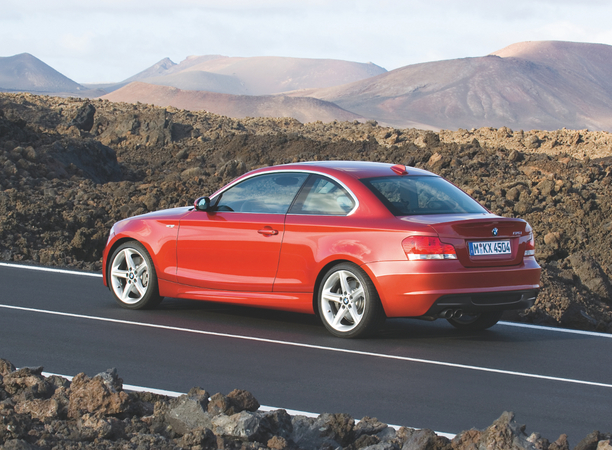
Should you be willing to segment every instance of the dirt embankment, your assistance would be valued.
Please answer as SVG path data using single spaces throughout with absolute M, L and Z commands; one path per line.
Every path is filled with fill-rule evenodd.
M 537 259 L 543 267 L 542 292 L 536 305 L 528 311 L 509 315 L 512 320 L 612 332 L 612 194 L 612 137 L 609 133 L 567 130 L 516 132 L 506 128 L 431 132 L 412 129 L 401 130 L 378 126 L 374 121 L 365 124 L 344 122 L 302 124 L 292 119 L 249 118 L 238 120 L 207 113 L 158 108 L 150 106 L 46 97 L 26 94 L 0 94 L 0 261 L 22 261 L 100 271 L 100 257 L 111 225 L 121 218 L 158 209 L 189 204 L 198 196 L 209 194 L 241 173 L 259 166 L 301 161 L 330 159 L 367 160 L 407 164 L 434 171 L 459 185 L 494 212 L 506 216 L 517 216 L 528 220 L 536 231 Z

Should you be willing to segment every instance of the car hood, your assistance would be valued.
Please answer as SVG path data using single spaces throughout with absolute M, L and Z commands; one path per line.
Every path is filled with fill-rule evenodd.
M 169 220 L 174 219 L 178 220 L 193 209 L 193 207 L 187 206 L 185 207 L 180 207 L 168 209 L 161 210 L 147 213 L 140 215 L 131 217 L 125 220 L 139 219 L 150 220 Z

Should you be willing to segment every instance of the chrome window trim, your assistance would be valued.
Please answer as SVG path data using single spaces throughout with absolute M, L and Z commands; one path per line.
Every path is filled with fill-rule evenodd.
M 343 182 L 332 176 L 327 174 L 312 170 L 305 170 L 287 169 L 285 170 L 277 170 L 253 174 L 235 181 L 231 183 L 221 190 L 214 193 L 210 198 L 212 204 L 214 199 L 221 195 L 235 185 L 254 177 L 270 174 L 289 173 L 298 173 L 313 174 L 328 178 L 339 184 L 342 188 L 346 190 L 356 205 L 346 214 L 339 215 L 323 214 L 305 214 L 275 213 L 239 212 L 241 214 L 264 214 L 283 215 L 319 217 L 343 217 L 351 215 L 359 208 L 359 201 L 357 197 Z M 238 212 L 236 211 L 218 211 L 220 212 Z

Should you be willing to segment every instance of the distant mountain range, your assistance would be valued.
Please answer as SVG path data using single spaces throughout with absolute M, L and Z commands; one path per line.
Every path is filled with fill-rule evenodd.
M 562 128 L 612 131 L 612 45 L 552 41 L 535 41 L 515 44 L 485 56 L 416 64 L 389 71 L 376 65 L 336 60 L 277 57 L 257 57 L 241 58 L 216 55 L 192 56 L 177 64 L 166 58 L 147 69 L 119 83 L 100 85 L 81 85 L 69 79 L 28 53 L 0 59 L 0 91 L 16 91 L 106 98 L 113 101 L 140 102 L 193 110 L 203 109 L 216 113 L 235 117 L 258 116 L 291 116 L 301 121 L 370 120 L 402 128 L 448 129 L 508 126 L 514 129 L 539 129 L 550 130 Z
M 302 96 L 306 95 L 333 102 L 349 111 L 400 127 L 407 126 L 414 122 L 449 129 L 480 127 L 485 126 L 551 130 L 565 127 L 573 129 L 612 130 L 612 45 L 549 42 L 528 42 L 512 45 L 484 57 L 468 58 L 426 63 L 407 66 L 364 80 L 341 86 L 300 92 Z
M 87 90 L 86 88 L 63 75 L 37 58 L 27 53 L 21 54 L 9 57 L 0 57 L 0 91 L 11 92 L 11 91 L 24 92 L 52 94 L 73 94 Z
M 338 60 L 277 57 L 229 57 L 218 55 L 209 55 L 205 56 L 190 56 L 179 64 L 175 64 L 167 58 L 123 82 L 139 81 L 190 90 L 199 90 L 238 95 L 271 95 L 300 89 L 315 88 L 326 88 L 366 79 L 386 72 L 386 70 L 372 63 L 365 64 Z
M 180 109 L 193 110 L 205 110 L 226 116 L 239 118 L 250 117 L 292 117 L 303 123 L 318 121 L 329 122 L 334 120 L 347 121 L 359 120 L 364 121 L 363 117 L 343 109 L 333 103 L 310 97 L 291 97 L 282 95 L 270 96 L 259 96 L 235 95 L 204 91 L 184 90 L 173 87 L 149 84 L 137 81 L 129 84 L 104 96 L 104 98 L 114 102 L 145 103 L 161 106 L 172 106 Z

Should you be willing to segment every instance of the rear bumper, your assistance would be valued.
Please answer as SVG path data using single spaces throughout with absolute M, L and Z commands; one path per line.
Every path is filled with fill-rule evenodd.
M 533 305 L 538 294 L 541 269 L 533 257 L 524 259 L 521 265 L 509 267 L 465 268 L 457 260 L 431 261 L 393 261 L 369 263 L 362 267 L 368 272 L 376 286 L 387 317 L 412 317 L 431 316 L 436 317 L 445 309 L 461 309 L 465 312 L 480 312 L 498 310 L 524 309 Z
M 534 305 L 540 289 L 532 289 L 524 291 L 509 291 L 503 292 L 481 293 L 445 295 L 436 300 L 429 310 L 423 316 L 435 318 L 442 317 L 447 318 L 454 315 L 458 312 L 471 314 L 483 312 L 515 309 L 527 309 Z

